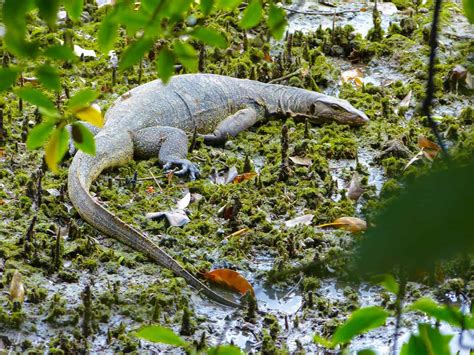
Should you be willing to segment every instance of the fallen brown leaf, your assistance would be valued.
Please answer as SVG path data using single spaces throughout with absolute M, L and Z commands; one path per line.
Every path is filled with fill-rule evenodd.
M 424 155 L 427 159 L 432 160 L 436 157 L 441 150 L 440 146 L 421 135 L 418 138 L 418 145 L 422 150 Z
M 353 69 L 342 72 L 341 77 L 342 81 L 345 83 L 350 82 L 354 84 L 358 87 L 362 86 L 363 82 L 363 75 L 362 71 L 358 68 L 354 68 L 356 69 Z
M 321 228 L 326 227 L 332 227 L 349 231 L 353 233 L 356 233 L 367 230 L 367 225 L 366 221 L 356 217 L 341 217 L 330 223 L 323 224 L 316 226 Z
M 147 186 L 145 192 L 151 194 L 155 192 L 155 191 L 154 187 L 150 185 L 151 186 Z
M 245 173 L 237 175 L 233 180 L 233 182 L 234 184 L 241 183 L 241 182 L 249 180 L 258 175 L 254 172 L 247 172 L 249 173 Z
M 212 271 L 204 273 L 203 276 L 210 281 L 240 293 L 244 295 L 249 291 L 254 297 L 255 295 L 253 288 L 249 282 L 241 275 L 237 272 L 233 270 L 227 269 L 217 269 Z

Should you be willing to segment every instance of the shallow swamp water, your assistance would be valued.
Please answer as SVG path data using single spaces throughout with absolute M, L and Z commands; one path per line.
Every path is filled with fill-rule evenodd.
M 253 285 L 261 314 L 250 320 L 245 311 L 238 311 L 210 302 L 169 272 L 84 223 L 74 210 L 65 192 L 69 160 L 65 161 L 58 176 L 46 171 L 38 180 L 42 165 L 41 151 L 28 152 L 21 141 L 25 130 L 35 123 L 34 109 L 28 106 L 22 114 L 12 94 L 4 99 L 5 123 L 9 136 L 1 162 L 0 189 L 0 272 L 0 353 L 34 352 L 97 353 L 135 352 L 140 353 L 181 353 L 177 349 L 136 339 L 131 332 L 146 323 L 158 323 L 183 333 L 183 313 L 191 316 L 184 338 L 198 342 L 204 337 L 207 344 L 233 343 L 250 353 L 333 353 L 313 343 L 314 334 L 330 335 L 358 306 L 379 305 L 393 310 L 394 296 L 367 281 L 353 280 L 344 266 L 351 261 L 351 251 L 358 237 L 341 230 L 322 229 L 315 226 L 348 214 L 371 221 L 383 202 L 402 188 L 402 176 L 429 169 L 430 163 L 422 160 L 404 169 L 409 160 L 417 154 L 416 137 L 421 134 L 433 138 L 417 111 L 423 95 L 426 52 L 423 30 L 430 18 L 422 4 L 415 14 L 412 7 L 381 2 L 381 27 L 387 39 L 381 45 L 365 39 L 373 27 L 372 2 L 340 2 L 335 8 L 308 1 L 286 5 L 299 11 L 359 10 L 334 16 L 292 13 L 289 20 L 290 39 L 262 48 L 258 33 L 248 33 L 250 50 L 244 51 L 237 40 L 232 51 L 225 54 L 209 51 L 205 71 L 267 81 L 303 70 L 279 83 L 308 88 L 344 98 L 367 113 L 372 121 L 367 127 L 354 129 L 333 124 L 311 127 L 291 118 L 259 125 L 215 149 L 199 142 L 189 158 L 200 165 L 202 177 L 194 182 L 166 176 L 155 160 L 138 162 L 103 174 L 92 187 L 94 197 L 125 221 L 139 227 L 193 273 L 224 267 L 237 269 Z M 461 120 L 468 107 L 474 106 L 473 91 L 450 81 L 450 70 L 456 65 L 472 66 L 474 31 L 459 12 L 458 3 L 448 3 L 443 12 L 438 90 L 434 113 L 450 148 L 464 150 L 462 141 L 474 140 L 470 119 Z M 473 288 L 472 261 L 464 269 L 455 262 L 442 266 L 434 280 L 428 274 L 407 283 L 407 304 L 422 295 L 461 305 L 467 313 L 471 307 Z M 107 56 L 98 55 L 78 64 L 80 77 L 71 76 L 71 87 L 91 85 L 103 92 L 99 104 L 105 110 L 116 97 L 138 84 L 137 72 L 125 72 L 112 92 Z M 355 339 L 349 347 L 351 353 L 370 348 L 383 355 L 391 352 L 395 320 L 392 316 L 384 326 Z M 191 222 L 182 227 L 170 227 L 165 220 L 148 220 L 145 213 L 170 210 L 189 190 L 192 202 L 185 209 Z M 311 158 L 310 166 L 292 164 L 292 176 L 285 182 L 278 181 L 281 156 L 280 132 L 283 122 L 289 127 L 289 156 Z M 14 309 L 8 298 L 9 283 L 15 268 L 21 271 L 28 296 L 20 311 Z M 234 165 L 240 174 L 250 168 L 259 177 L 239 184 L 217 184 L 208 177 L 225 173 Z M 411 312 L 403 314 L 398 348 L 426 317 Z M 97 28 L 92 9 L 89 22 L 75 34 L 75 40 L 86 49 L 96 49 L 91 35 Z M 469 354 L 474 345 L 473 336 L 461 340 L 457 331 L 444 325 L 442 332 L 455 335 L 450 344 L 453 353 Z M 359 173 L 364 192 L 355 203 L 346 197 L 353 172 Z M 289 273 L 283 280 L 270 277 L 316 260 L 319 266 L 310 273 Z M 285 228 L 285 221 L 307 214 L 314 216 L 311 224 Z M 153 64 L 144 59 L 142 82 L 156 78 Z M 358 68 L 362 87 L 354 80 L 344 81 L 342 73 Z M 229 219 L 222 212 L 230 207 L 239 210 Z M 60 258 L 54 254 L 58 233 L 60 240 Z M 410 92 L 412 97 L 402 110 L 399 105 Z M 215 288 L 229 297 L 238 297 L 225 289 Z M 60 268 L 52 266 L 54 257 L 59 258 Z M 249 230 L 235 237 L 231 234 L 245 228 Z M 33 233 L 27 233 L 34 216 Z M 88 312 L 90 318 L 85 326 L 84 315 Z M 42 190 L 41 202 L 36 191 Z

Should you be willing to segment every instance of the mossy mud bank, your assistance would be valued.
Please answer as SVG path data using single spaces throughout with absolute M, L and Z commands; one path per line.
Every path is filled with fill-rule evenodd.
M 418 109 L 424 95 L 427 65 L 430 2 L 425 4 L 398 0 L 390 12 L 382 13 L 374 28 L 373 3 L 351 5 L 368 8 L 364 11 L 337 15 L 333 26 L 332 16 L 290 15 L 290 33 L 282 43 L 268 43 L 259 28 L 245 34 L 237 30 L 235 14 L 219 14 L 212 24 L 227 31 L 231 46 L 229 50 L 201 49 L 200 71 L 286 84 L 337 95 L 367 113 L 372 122 L 363 128 L 352 128 L 330 124 L 312 127 L 291 118 L 259 124 L 218 148 L 206 146 L 198 140 L 189 158 L 201 167 L 201 178 L 193 182 L 165 175 L 155 159 L 137 162 L 102 175 L 91 189 L 96 198 L 125 221 L 141 229 L 193 273 L 224 267 L 236 269 L 254 285 L 259 308 L 267 316 L 234 310 L 211 303 L 165 269 L 110 238 L 106 238 L 81 220 L 65 194 L 69 159 L 65 160 L 56 176 L 44 168 L 42 151 L 27 151 L 24 143 L 27 131 L 41 118 L 28 104 L 20 111 L 18 99 L 11 93 L 4 96 L 0 105 L 6 137 L 0 172 L 0 345 L 11 351 L 66 353 L 78 352 L 105 353 L 142 351 L 179 352 L 175 349 L 138 340 L 131 331 L 151 322 L 170 327 L 187 339 L 208 344 L 233 343 L 253 353 L 315 353 L 323 350 L 311 341 L 315 333 L 328 337 L 358 306 L 375 305 L 394 309 L 394 297 L 366 280 L 354 280 L 348 269 L 358 236 L 348 232 L 314 227 L 343 216 L 357 216 L 371 223 L 379 210 L 402 188 L 405 181 L 429 170 L 432 163 L 424 158 L 404 169 L 411 158 L 418 153 L 417 136 L 433 137 Z M 458 64 L 474 74 L 472 28 L 464 21 L 457 3 L 446 1 L 442 13 L 442 32 L 437 68 L 434 112 L 438 127 L 456 159 L 468 157 L 474 150 L 474 120 L 472 88 L 452 73 Z M 102 91 L 99 104 L 104 111 L 117 97 L 136 85 L 157 78 L 152 62 L 159 45 L 143 60 L 141 68 L 120 73 L 114 87 L 108 57 L 99 54 L 94 39 L 99 20 L 108 9 L 87 5 L 82 28 L 74 28 L 72 40 L 83 48 L 97 50 L 97 57 L 83 59 L 72 74 L 69 68 L 61 69 L 68 82 L 67 92 L 90 86 Z M 468 310 L 473 294 L 472 257 L 443 264 L 432 274 L 422 274 L 408 283 L 407 303 L 424 294 L 462 304 Z M 370 347 L 387 354 L 396 321 L 391 317 L 387 325 L 353 341 L 352 351 Z M 169 211 L 188 190 L 192 201 L 186 209 L 190 222 L 182 227 L 169 227 L 166 221 L 146 219 L 147 212 Z M 290 160 L 288 177 L 281 180 L 281 125 L 288 126 L 289 156 L 310 159 L 311 164 L 297 165 Z M 259 176 L 239 184 L 214 184 L 209 177 L 227 172 L 234 165 L 239 173 L 255 171 Z M 21 271 L 27 297 L 21 308 L 9 299 L 8 292 L 14 270 Z M 356 171 L 364 191 L 356 203 L 347 197 L 348 186 Z M 59 40 L 39 22 L 30 30 L 39 41 L 52 42 Z M 402 317 L 401 341 L 415 326 L 420 316 L 409 312 Z M 284 222 L 307 213 L 314 216 L 311 224 L 287 228 Z M 359 67 L 363 84 L 342 81 L 341 73 Z M 296 267 L 315 262 L 311 273 L 292 272 Z M 453 351 L 459 348 L 457 336 L 451 343 Z M 228 237 L 246 227 L 248 232 Z M 311 4 L 306 10 L 325 9 Z M 220 290 L 229 297 L 237 297 L 226 290 Z M 400 103 L 410 94 L 408 105 Z M 57 97 L 60 106 L 66 95 Z M 11 60 L 2 50 L 4 60 Z

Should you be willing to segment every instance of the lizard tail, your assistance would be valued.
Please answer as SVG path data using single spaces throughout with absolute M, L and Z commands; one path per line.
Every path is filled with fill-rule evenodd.
M 176 261 L 141 232 L 127 224 L 107 210 L 94 200 L 90 194 L 89 189 L 94 180 L 106 169 L 111 167 L 125 165 L 133 159 L 133 144 L 129 132 L 107 132 L 103 131 L 96 136 L 96 156 L 91 156 L 79 151 L 74 157 L 69 170 L 68 181 L 68 192 L 72 203 L 82 218 L 103 233 L 120 241 L 138 251 L 143 253 L 161 265 L 173 271 L 177 276 L 182 277 L 192 286 L 203 293 L 211 299 L 224 305 L 241 308 L 242 306 L 220 295 L 213 291 L 187 271 Z

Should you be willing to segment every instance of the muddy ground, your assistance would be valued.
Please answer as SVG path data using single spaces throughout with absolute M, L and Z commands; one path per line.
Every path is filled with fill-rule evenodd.
M 433 137 L 419 111 L 425 86 L 431 4 L 414 5 L 410 0 L 380 4 L 381 26 L 373 30 L 372 3 L 338 3 L 338 9 L 355 10 L 336 16 L 291 13 L 288 38 L 280 43 L 267 41 L 260 28 L 244 35 L 237 30 L 235 16 L 223 14 L 216 16 L 214 25 L 227 30 L 233 46 L 226 51 L 207 48 L 201 64 L 201 71 L 303 87 L 347 99 L 371 118 L 370 125 L 356 129 L 332 124 L 310 127 L 292 118 L 262 123 L 239 135 L 220 148 L 210 147 L 198 141 L 189 158 L 201 167 L 201 178 L 193 182 L 165 174 L 155 159 L 133 163 L 128 166 L 102 174 L 92 189 L 95 198 L 125 221 L 141 229 L 193 273 L 223 267 L 234 268 L 254 285 L 259 309 L 267 313 L 250 320 L 246 311 L 236 311 L 213 303 L 196 293 L 181 279 L 113 239 L 104 236 L 82 221 L 72 206 L 65 190 L 70 159 L 65 160 L 56 176 L 44 168 L 42 151 L 27 151 L 25 145 L 26 132 L 40 119 L 29 104 L 20 113 L 18 100 L 12 93 L 5 94 L 1 104 L 7 136 L 0 172 L 0 352 L 5 351 L 110 353 L 135 351 L 180 352 L 175 349 L 138 340 L 130 333 L 141 325 L 156 322 L 181 332 L 183 314 L 190 315 L 191 323 L 186 339 L 199 341 L 204 336 L 207 344 L 233 343 L 252 353 L 314 353 L 324 350 L 311 341 L 315 334 L 327 336 L 359 306 L 380 305 L 393 310 L 394 296 L 365 280 L 354 280 L 348 269 L 358 236 L 345 231 L 315 227 L 343 216 L 357 216 L 370 224 L 377 212 L 403 187 L 403 180 L 429 170 L 432 163 L 425 158 L 403 169 L 419 151 L 417 136 Z M 434 112 L 440 132 L 455 156 L 469 155 L 474 147 L 472 82 L 457 79 L 452 70 L 459 64 L 473 72 L 473 30 L 461 13 L 459 4 L 447 1 L 443 9 Z M 143 60 L 142 67 L 119 74 L 117 84 L 112 88 L 108 56 L 99 54 L 93 37 L 105 8 L 87 7 L 83 25 L 74 31 L 74 42 L 84 48 L 96 50 L 96 57 L 84 58 L 73 70 L 61 68 L 70 92 L 89 86 L 103 92 L 98 103 L 104 111 L 118 96 L 133 87 L 156 78 L 152 55 Z M 427 295 L 459 304 L 468 311 L 473 294 L 472 259 L 441 264 L 435 275 L 422 275 L 408 283 L 408 301 Z M 382 354 L 389 352 L 395 319 L 390 318 L 387 325 L 356 339 L 350 346 L 351 351 L 372 348 Z M 190 222 L 182 227 L 170 227 L 165 220 L 145 219 L 145 213 L 170 210 L 189 190 L 192 201 L 186 209 Z M 281 157 L 281 125 L 289 127 L 289 156 L 309 159 L 311 164 L 299 165 L 290 162 L 291 174 L 287 181 L 279 181 Z M 28 294 L 21 310 L 15 309 L 7 294 L 13 270 L 20 270 Z M 255 171 L 259 176 L 238 184 L 217 184 L 212 176 L 222 175 L 235 166 L 238 172 Z M 403 315 L 400 344 L 424 317 L 410 313 Z M 364 192 L 356 202 L 347 197 L 348 188 L 355 171 L 359 174 Z M 334 11 L 332 7 L 307 2 L 285 6 L 300 11 Z M 284 278 L 274 278 L 282 273 L 315 260 L 318 266 L 309 273 L 290 273 Z M 314 215 L 310 225 L 285 226 L 285 221 L 307 214 Z M 33 35 L 50 42 L 58 39 L 38 22 Z M 468 354 L 469 338 L 460 345 L 456 335 L 451 342 L 452 349 Z M 342 72 L 358 68 L 361 73 L 344 83 Z M 247 227 L 247 232 L 235 236 L 230 235 Z M 443 332 L 456 334 L 456 330 L 444 327 Z M 218 289 L 229 297 L 238 297 L 225 290 Z M 91 320 L 84 325 L 85 313 Z

